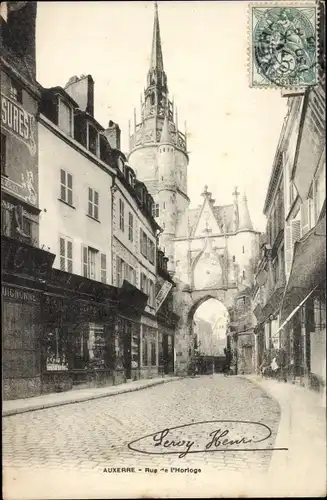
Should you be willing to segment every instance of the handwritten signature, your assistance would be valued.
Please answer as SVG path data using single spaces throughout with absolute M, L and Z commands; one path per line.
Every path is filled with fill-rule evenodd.
M 270 446 L 266 448 L 258 448 L 256 444 L 268 440 L 272 435 L 271 429 L 266 425 L 259 422 L 227 420 L 211 420 L 207 421 L 195 422 L 165 429 L 142 437 L 135 440 L 128 444 L 128 448 L 134 451 L 145 454 L 157 454 L 161 455 L 170 454 L 177 454 L 179 458 L 183 458 L 190 453 L 197 453 L 221 451 L 256 451 L 279 450 L 287 450 L 287 448 L 274 448 Z

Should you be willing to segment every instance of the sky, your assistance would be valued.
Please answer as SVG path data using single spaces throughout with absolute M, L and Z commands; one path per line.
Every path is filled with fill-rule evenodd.
M 222 338 L 226 335 L 227 323 L 229 317 L 226 309 L 224 305 L 219 301 L 215 299 L 211 298 L 199 306 L 196 311 L 194 319 L 200 318 L 210 322 L 214 330 L 213 332 L 217 337 Z
M 248 2 L 224 1 L 178 2 L 158 2 L 164 63 L 170 94 L 178 108 L 179 126 L 184 132 L 184 121 L 187 120 L 188 144 L 190 159 L 188 173 L 188 193 L 193 208 L 202 202 L 201 193 L 206 183 L 217 204 L 231 203 L 234 186 L 246 193 L 252 220 L 256 229 L 265 230 L 265 218 L 262 211 L 274 156 L 286 108 L 286 100 L 282 98 L 279 90 L 250 89 L 248 78 Z M 91 74 L 95 82 L 95 117 L 104 127 L 111 120 L 118 123 L 122 131 L 122 151 L 128 153 L 128 121 L 132 119 L 135 106 L 139 118 L 140 98 L 145 86 L 150 56 L 154 10 L 154 2 L 72 2 L 39 2 L 37 18 L 37 78 L 44 87 L 64 86 L 72 75 Z

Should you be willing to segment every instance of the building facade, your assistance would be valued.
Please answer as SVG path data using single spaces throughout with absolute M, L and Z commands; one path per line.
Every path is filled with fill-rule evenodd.
M 41 94 L 36 80 L 35 49 L 36 2 L 3 2 L 1 6 L 1 36 L 0 40 L 1 56 L 1 221 L 2 253 L 2 313 L 3 335 L 3 382 L 4 398 L 19 397 L 26 393 L 33 395 L 39 393 L 41 385 L 39 344 L 41 333 L 40 327 L 41 307 L 40 283 L 49 273 L 53 256 L 38 249 L 39 231 L 38 168 L 38 133 L 36 119 Z
M 257 268 L 254 295 L 255 307 L 254 312 L 258 323 L 256 329 L 257 367 L 264 362 L 267 366 L 274 357 L 284 373 L 285 378 L 316 389 L 322 389 L 325 395 L 326 377 L 326 242 L 325 169 L 325 39 L 321 33 L 319 83 L 314 88 L 296 91 L 284 91 L 282 95 L 288 99 L 288 111 L 283 125 L 270 180 L 265 206 L 265 212 L 268 218 L 266 240 L 262 246 L 262 257 Z M 271 216 L 274 212 L 274 204 L 277 209 L 277 225 Z M 321 3 L 321 18 L 325 19 L 325 6 Z M 277 265 L 278 273 L 274 264 L 274 258 Z
M 152 216 L 154 202 L 144 183 L 137 180 L 134 170 L 130 166 L 121 152 L 116 151 L 117 173 L 112 193 L 113 212 L 112 219 L 113 243 L 112 249 L 113 255 L 113 282 L 117 287 L 122 286 L 124 280 L 141 290 L 148 298 L 145 308 L 140 318 L 121 315 L 121 321 L 125 328 L 125 336 L 128 346 L 126 350 L 128 358 L 126 362 L 130 367 L 129 378 L 151 378 L 159 373 L 159 346 L 158 327 L 156 315 L 157 245 L 157 238 L 160 228 Z

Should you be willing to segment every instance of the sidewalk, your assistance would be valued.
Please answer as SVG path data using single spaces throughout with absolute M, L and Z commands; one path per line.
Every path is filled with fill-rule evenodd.
M 259 386 L 279 403 L 281 410 L 281 418 L 275 447 L 287 447 L 289 451 L 275 452 L 272 457 L 269 474 L 271 479 L 271 485 L 275 496 L 312 496 L 325 497 L 326 493 L 326 411 L 325 402 L 322 395 L 303 387 L 270 379 L 264 379 L 256 375 L 243 376 Z
M 145 379 L 123 383 L 118 385 L 99 388 L 79 389 L 75 389 L 60 393 L 52 393 L 29 398 L 4 401 L 2 403 L 2 417 L 48 408 L 70 404 L 127 393 L 140 390 L 181 379 L 183 377 L 172 377 Z

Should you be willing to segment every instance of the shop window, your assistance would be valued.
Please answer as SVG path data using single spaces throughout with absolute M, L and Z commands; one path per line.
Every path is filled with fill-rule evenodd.
M 83 246 L 83 276 L 88 278 L 91 279 L 96 280 L 97 278 L 97 265 L 98 252 L 97 250 L 87 246 Z
M 13 80 L 11 80 L 11 84 L 10 88 L 9 95 L 12 99 L 20 103 L 24 102 L 23 101 L 23 93 L 22 86 L 17 82 Z
M 7 147 L 6 134 L 5 136 L 2 132 L 1 135 L 1 152 L 0 150 L 1 158 L 1 175 L 6 175 L 6 157 Z
M 89 325 L 88 340 L 86 346 L 86 352 L 84 352 L 84 359 L 86 360 L 88 368 L 99 369 L 106 367 L 106 352 L 107 352 L 105 339 L 104 336 L 104 329 L 103 325 L 96 324 L 91 322 Z
M 53 327 L 46 333 L 45 340 L 45 369 L 48 371 L 57 371 L 68 370 L 67 349 L 67 333 L 65 329 L 61 327 Z
M 72 273 L 73 271 L 73 245 L 72 240 L 69 239 L 65 237 L 60 237 L 60 269 L 67 272 Z
M 91 188 L 89 188 L 88 191 L 88 215 L 93 218 L 97 220 L 99 219 L 99 193 Z
M 133 324 L 132 328 L 131 345 L 131 356 L 132 368 L 139 368 L 139 348 L 140 344 L 139 339 L 139 333 L 138 326 L 137 324 Z
M 107 283 L 107 259 L 106 254 L 101 254 L 100 258 L 101 266 L 101 282 L 103 283 Z
M 129 213 L 128 228 L 128 235 L 129 241 L 133 242 L 134 230 L 134 220 L 133 215 L 130 211 Z
M 151 364 L 152 366 L 156 366 L 157 362 L 156 356 L 157 348 L 156 344 L 156 340 L 157 339 L 153 338 L 151 340 Z
M 147 331 L 147 327 L 144 325 L 142 325 L 142 366 L 144 367 L 148 366 L 148 344 Z
M 64 170 L 62 168 L 60 171 L 60 199 L 66 203 L 72 206 L 73 204 L 73 188 L 72 175 Z
M 124 223 L 125 208 L 123 200 L 119 199 L 119 226 L 121 231 L 124 232 L 125 222 Z
M 73 112 L 72 107 L 68 105 L 59 97 L 58 116 L 58 127 L 69 136 L 73 136 Z

